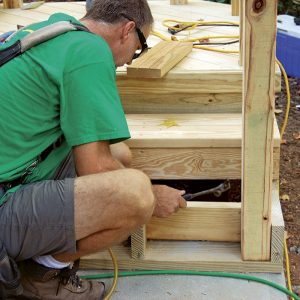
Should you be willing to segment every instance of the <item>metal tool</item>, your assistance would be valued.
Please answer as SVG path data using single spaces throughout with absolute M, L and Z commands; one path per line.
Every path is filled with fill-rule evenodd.
M 190 200 L 192 199 L 203 195 L 212 194 L 217 197 L 220 197 L 221 195 L 221 194 L 230 189 L 230 184 L 229 180 L 227 180 L 225 181 L 219 185 L 213 188 L 195 193 L 191 194 L 188 193 L 182 196 L 185 200 Z

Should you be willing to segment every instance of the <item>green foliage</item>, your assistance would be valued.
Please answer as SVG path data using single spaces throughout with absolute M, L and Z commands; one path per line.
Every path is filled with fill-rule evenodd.
M 300 3 L 297 3 L 300 1 L 288 0 L 278 0 L 278 14 L 287 14 L 298 17 L 300 16 Z

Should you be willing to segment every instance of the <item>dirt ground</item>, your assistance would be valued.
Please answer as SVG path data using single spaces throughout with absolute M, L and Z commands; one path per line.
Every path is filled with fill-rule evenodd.
M 300 79 L 293 78 L 289 78 L 289 82 L 291 91 L 291 105 L 288 123 L 281 146 L 280 175 L 280 193 L 281 203 L 285 224 L 285 229 L 287 232 L 288 237 L 287 242 L 290 258 L 291 280 L 294 287 L 294 291 L 300 295 Z M 287 100 L 284 82 L 282 82 L 282 91 L 276 98 L 276 115 L 279 127 L 281 128 L 284 118 Z

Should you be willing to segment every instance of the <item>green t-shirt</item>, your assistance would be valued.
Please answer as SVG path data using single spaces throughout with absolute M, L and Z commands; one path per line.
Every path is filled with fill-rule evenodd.
M 59 165 L 73 146 L 101 140 L 107 140 L 113 143 L 126 139 L 130 137 L 125 117 L 118 93 L 115 80 L 115 67 L 111 51 L 107 43 L 100 37 L 92 33 L 80 31 L 70 31 L 32 48 L 20 56 L 15 58 L 0 68 L 0 183 L 12 180 L 22 175 L 27 167 L 33 163 L 39 154 L 59 138 L 63 134 L 66 141 L 59 147 L 53 150 L 44 161 L 40 163 L 26 179 L 27 183 L 51 178 Z M 28 30 L 35 30 L 58 21 L 69 20 L 81 24 L 70 16 L 63 14 L 53 14 L 47 21 L 34 24 L 19 32 L 15 37 L 0 48 L 5 48 L 28 33 Z

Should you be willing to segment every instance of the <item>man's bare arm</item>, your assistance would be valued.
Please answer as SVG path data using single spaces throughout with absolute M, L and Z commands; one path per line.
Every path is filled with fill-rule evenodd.
M 122 164 L 112 156 L 110 149 L 109 142 L 105 141 L 97 141 L 99 142 L 88 143 L 73 147 L 73 151 L 77 175 L 80 176 L 99 173 L 102 172 L 110 171 L 118 169 L 123 168 Z

